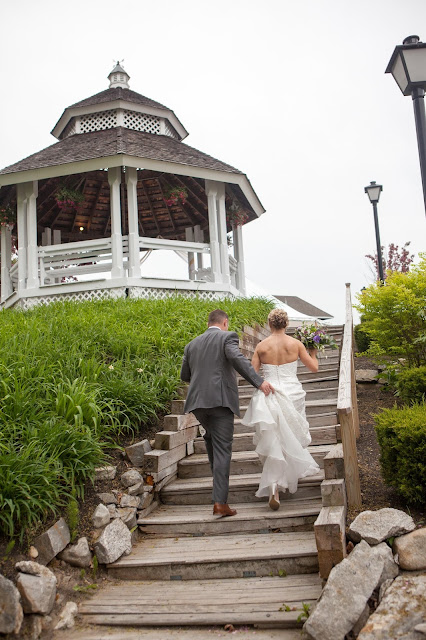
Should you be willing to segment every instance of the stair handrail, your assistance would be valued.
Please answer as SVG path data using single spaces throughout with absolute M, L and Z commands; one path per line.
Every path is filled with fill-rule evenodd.
M 346 283 L 345 321 L 340 361 L 337 409 L 340 424 L 344 458 L 346 487 L 348 502 L 349 507 L 361 508 L 361 496 L 356 444 L 356 440 L 359 435 L 359 423 L 355 376 L 354 357 L 353 319 L 351 297 L 350 283 Z

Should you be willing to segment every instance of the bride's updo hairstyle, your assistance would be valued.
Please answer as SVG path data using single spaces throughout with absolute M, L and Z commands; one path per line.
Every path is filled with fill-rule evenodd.
M 273 329 L 277 330 L 286 328 L 288 324 L 288 315 L 283 309 L 277 308 L 271 311 L 268 316 L 268 320 L 269 326 Z

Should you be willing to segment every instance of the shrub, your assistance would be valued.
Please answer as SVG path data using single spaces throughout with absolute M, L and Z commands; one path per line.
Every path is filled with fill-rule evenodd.
M 421 402 L 426 394 L 426 366 L 417 367 L 402 369 L 397 375 L 397 391 L 402 400 L 407 403 Z
M 426 404 L 423 402 L 410 407 L 387 409 L 375 416 L 377 437 L 381 450 L 381 457 L 380 461 L 383 475 L 385 482 L 394 487 L 401 496 L 409 503 L 426 504 Z
M 370 336 L 366 333 L 365 328 L 362 323 L 354 326 L 354 332 L 356 344 L 358 352 L 363 353 L 367 351 L 370 345 L 371 340 Z
M 384 357 L 396 359 L 400 357 L 406 358 L 410 366 L 419 366 L 426 363 L 426 318 L 424 314 L 424 302 L 426 298 L 426 254 L 422 254 L 420 264 L 407 273 L 393 272 L 388 275 L 385 286 L 378 283 L 370 286 L 357 295 L 359 302 L 355 307 L 362 314 L 366 331 L 371 338 L 368 354 L 374 357 Z

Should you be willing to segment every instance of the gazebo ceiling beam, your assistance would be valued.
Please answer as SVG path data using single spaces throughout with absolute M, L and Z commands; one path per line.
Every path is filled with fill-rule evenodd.
M 180 177 L 175 174 L 173 174 L 178 183 L 188 190 L 188 191 L 203 208 L 206 212 L 206 215 L 208 210 L 207 203 L 202 200 L 187 184 L 187 183 L 183 181 Z M 193 182 L 198 185 L 193 179 L 194 178 L 189 177 L 189 181 L 192 183 Z
M 153 208 L 148 194 L 145 186 L 143 178 L 140 179 L 140 180 L 144 193 L 145 196 L 147 200 L 148 204 L 150 210 L 157 229 L 157 232 L 160 233 L 160 229 L 156 215 Z
M 87 231 L 89 231 L 91 227 L 92 218 L 96 212 L 100 196 L 103 188 L 104 182 L 101 180 L 99 184 L 98 190 L 96 195 L 94 205 L 93 205 L 91 213 L 89 214 L 89 218 L 87 226 Z
M 176 231 L 176 226 L 172 215 L 171 210 L 166 200 L 162 184 L 161 183 L 160 178 L 157 178 L 157 182 L 159 186 L 163 200 L 166 206 L 167 211 L 174 231 Z
M 189 221 L 192 225 L 196 225 L 199 221 L 187 210 L 187 207 L 182 204 L 180 206 L 182 210 L 187 217 Z M 189 199 L 185 202 L 195 211 L 196 214 L 204 220 L 203 216 L 199 212 L 189 200 Z M 163 179 L 167 186 L 172 187 L 177 185 L 168 181 L 164 175 Z M 180 184 L 184 184 L 180 181 L 179 180 Z

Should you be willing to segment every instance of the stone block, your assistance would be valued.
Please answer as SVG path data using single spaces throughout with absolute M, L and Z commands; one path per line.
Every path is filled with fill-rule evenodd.
M 127 488 L 128 494 L 133 496 L 136 495 L 141 495 L 144 491 L 144 484 L 143 480 Z
M 78 608 L 76 602 L 69 601 L 65 605 L 59 616 L 59 620 L 55 627 L 55 630 L 66 629 L 72 628 L 75 623 L 74 619 L 78 612 Z
M 359 514 L 350 525 L 349 530 L 349 536 L 355 543 L 362 539 L 372 545 L 378 544 L 383 541 L 391 537 L 402 535 L 411 531 L 415 528 L 415 524 L 412 518 L 403 511 L 391 508 L 383 508 L 376 511 L 365 511 Z
M 31 613 L 49 614 L 53 607 L 56 596 L 56 586 L 57 582 L 55 574 L 44 566 L 38 563 L 29 561 L 18 562 L 15 566 L 20 572 L 17 578 L 17 587 L 21 595 L 23 609 L 25 613 Z
M 367 602 L 377 585 L 383 570 L 384 562 L 378 553 L 374 554 L 368 544 L 362 540 L 354 549 L 350 555 L 345 558 L 331 570 L 328 580 L 313 612 L 309 617 L 304 626 L 304 630 L 315 640 L 344 640 L 345 635 L 357 624 L 365 609 Z
M 118 503 L 117 498 L 113 493 L 98 493 L 97 496 L 103 504 L 107 505 L 110 504 L 116 504 Z
M 135 527 L 137 523 L 136 508 L 130 507 L 120 508 L 120 506 L 117 510 L 118 516 L 124 523 L 130 530 Z
M 144 438 L 144 440 L 129 446 L 125 448 L 126 455 L 134 466 L 139 467 L 143 466 L 144 457 L 147 452 L 151 451 L 151 446 L 148 440 Z
M 121 476 L 120 480 L 122 485 L 126 488 L 132 486 L 144 481 L 141 475 L 136 469 L 130 469 Z
M 58 557 L 72 566 L 83 567 L 89 567 L 92 560 L 92 556 L 87 539 L 86 537 L 83 537 L 78 540 L 77 544 L 69 546 L 65 550 L 60 553 Z
M 50 561 L 70 543 L 70 532 L 67 524 L 64 518 L 60 518 L 56 523 L 45 532 L 39 536 L 34 540 L 33 545 L 38 550 L 38 562 L 42 564 L 46 564 Z
M 109 524 L 110 520 L 110 516 L 108 508 L 103 504 L 99 504 L 96 508 L 92 516 L 92 523 L 95 528 L 101 528 Z
M 14 584 L 9 580 L 0 574 L 0 634 L 18 634 L 21 628 L 23 617 L 23 609 L 22 609 L 20 593 Z
M 378 369 L 360 369 L 355 371 L 356 382 L 361 383 L 377 383 Z
M 120 518 L 116 518 L 108 525 L 105 528 L 95 545 L 95 552 L 99 562 L 105 564 L 113 563 L 124 554 L 130 553 L 131 549 L 131 535 L 129 529 Z
M 139 496 L 132 496 L 125 494 L 124 493 L 121 497 L 120 502 L 120 507 L 124 508 L 127 507 L 131 507 L 136 508 L 139 506 L 139 502 L 140 500 Z
M 95 469 L 95 482 L 97 482 L 103 480 L 111 480 L 115 478 L 117 470 L 115 466 L 107 465 L 109 466 L 100 467 Z
M 410 570 L 426 570 L 426 526 L 406 534 L 399 537 L 395 538 L 393 545 L 393 551 L 398 555 L 398 562 L 401 569 Z

